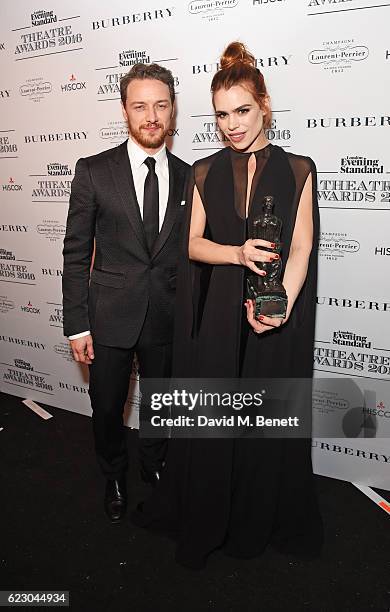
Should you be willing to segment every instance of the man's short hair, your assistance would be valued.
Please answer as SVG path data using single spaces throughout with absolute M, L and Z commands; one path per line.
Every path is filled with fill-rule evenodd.
M 155 63 L 147 64 L 137 63 L 120 79 L 120 90 L 123 107 L 126 103 L 127 91 L 127 86 L 132 80 L 139 79 L 144 79 L 159 80 L 168 86 L 172 105 L 173 105 L 175 98 L 174 79 L 171 71 Z

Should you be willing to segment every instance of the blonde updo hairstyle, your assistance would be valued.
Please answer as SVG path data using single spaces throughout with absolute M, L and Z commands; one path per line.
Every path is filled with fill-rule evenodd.
M 267 111 L 264 117 L 264 126 L 266 129 L 271 127 L 271 122 L 272 118 L 271 109 L 265 105 L 265 99 L 268 95 L 263 75 L 257 67 L 255 58 L 247 49 L 243 43 L 236 41 L 229 44 L 223 53 L 220 59 L 220 68 L 214 76 L 211 85 L 211 92 L 213 96 L 220 89 L 229 89 L 235 85 L 240 85 L 250 91 L 253 97 L 259 105 L 261 109 Z

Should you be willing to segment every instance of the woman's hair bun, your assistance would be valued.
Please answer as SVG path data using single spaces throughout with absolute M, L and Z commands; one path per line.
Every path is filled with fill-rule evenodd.
M 228 69 L 237 64 L 242 64 L 250 66 L 256 68 L 256 62 L 255 58 L 247 49 L 244 44 L 238 41 L 234 41 L 227 46 L 220 59 L 220 69 Z

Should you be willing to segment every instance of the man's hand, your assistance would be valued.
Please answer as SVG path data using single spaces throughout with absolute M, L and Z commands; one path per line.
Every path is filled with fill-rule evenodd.
M 76 362 L 78 362 L 90 365 L 94 359 L 93 344 L 92 335 L 88 335 L 83 337 L 68 341 L 71 342 L 70 343 L 74 358 Z

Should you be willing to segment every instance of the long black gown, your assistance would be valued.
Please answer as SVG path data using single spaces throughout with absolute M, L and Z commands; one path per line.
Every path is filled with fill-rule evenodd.
M 187 228 L 184 234 L 182 260 L 179 266 L 173 373 L 175 377 L 291 377 L 312 377 L 316 287 L 318 219 L 315 166 L 311 159 L 286 152 L 279 147 L 270 144 L 256 153 L 256 167 L 250 194 L 248 216 L 246 220 L 246 194 L 249 154 L 236 152 L 229 147 L 194 164 L 188 200 Z M 177 541 L 176 560 L 186 566 L 199 568 L 203 566 L 209 553 L 220 547 L 231 556 L 246 558 L 258 556 L 270 542 L 283 552 L 317 555 L 322 545 L 322 525 L 313 482 L 310 439 L 267 439 L 263 438 L 211 439 L 190 438 L 169 440 L 166 463 L 160 482 L 150 497 L 131 516 L 138 526 L 161 529 L 175 535 Z M 205 236 L 219 244 L 242 245 L 247 238 L 247 227 L 252 217 L 258 215 L 264 196 L 273 195 L 276 203 L 274 213 L 282 218 L 283 270 L 288 256 L 299 201 L 306 179 L 311 172 L 313 180 L 313 216 L 314 238 L 306 280 L 287 323 L 279 328 L 259 335 L 252 332 L 243 310 L 246 267 L 234 265 L 213 265 L 191 262 L 188 257 L 188 236 L 193 188 L 197 186 L 207 217 Z M 311 401 L 308 397 L 304 411 L 310 419 Z

